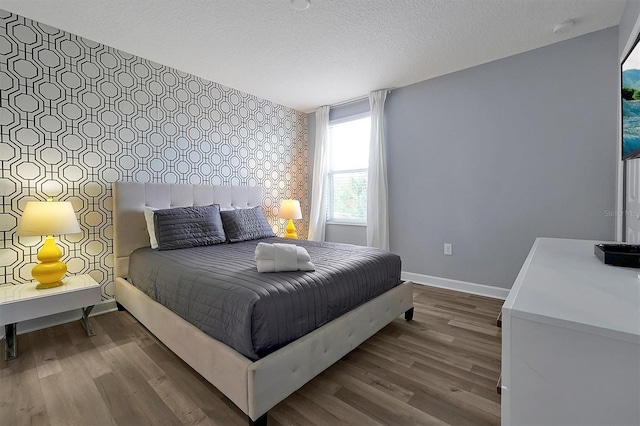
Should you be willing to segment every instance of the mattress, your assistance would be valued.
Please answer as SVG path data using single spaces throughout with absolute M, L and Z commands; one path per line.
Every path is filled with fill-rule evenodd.
M 306 248 L 316 268 L 314 272 L 294 272 L 258 273 L 254 259 L 255 248 L 259 242 L 272 243 L 293 243 L 289 240 L 280 238 L 267 238 L 251 241 L 164 251 L 143 248 L 135 250 L 130 257 L 128 281 L 155 300 L 217 340 L 228 345 L 251 360 L 257 360 L 400 284 L 401 261 L 399 256 L 379 249 L 352 245 L 296 240 L 295 244 Z

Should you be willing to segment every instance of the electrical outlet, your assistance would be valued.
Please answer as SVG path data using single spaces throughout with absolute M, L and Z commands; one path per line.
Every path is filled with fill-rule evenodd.
M 444 254 L 447 255 L 452 255 L 452 244 L 450 243 L 445 243 L 444 246 Z

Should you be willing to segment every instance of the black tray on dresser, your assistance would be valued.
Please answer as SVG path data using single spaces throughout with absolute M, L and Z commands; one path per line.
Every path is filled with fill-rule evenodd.
M 594 244 L 594 253 L 603 263 L 615 266 L 619 266 L 640 268 L 640 245 L 632 244 Z

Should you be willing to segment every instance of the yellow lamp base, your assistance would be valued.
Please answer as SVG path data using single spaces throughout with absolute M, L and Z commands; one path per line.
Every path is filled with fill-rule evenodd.
M 57 282 L 44 284 L 45 283 L 38 283 L 35 288 L 38 290 L 43 289 L 56 288 L 54 287 L 62 286 L 63 284 L 62 280 L 58 281 Z
M 44 245 L 38 252 L 37 258 L 42 262 L 32 268 L 32 275 L 35 280 L 39 282 L 35 289 L 43 289 L 56 287 L 63 284 L 61 280 L 67 270 L 67 265 L 59 260 L 62 256 L 62 252 L 55 242 L 53 236 L 46 236 Z
M 286 227 L 286 232 L 283 237 L 286 238 L 294 239 L 298 239 L 298 236 L 294 225 L 292 219 L 289 219 L 289 220 Z

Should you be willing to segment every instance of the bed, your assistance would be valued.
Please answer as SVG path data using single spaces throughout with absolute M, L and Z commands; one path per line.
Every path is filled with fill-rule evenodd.
M 406 282 L 392 287 L 376 297 L 328 322 L 318 322 L 321 326 L 284 345 L 272 345 L 270 350 L 257 354 L 248 350 L 237 350 L 207 334 L 194 325 L 150 297 L 127 280 L 132 252 L 136 251 L 132 262 L 140 262 L 141 256 L 150 255 L 149 238 L 143 213 L 145 207 L 165 208 L 189 206 L 204 206 L 217 203 L 223 208 L 248 208 L 261 205 L 262 197 L 260 188 L 203 185 L 115 182 L 114 187 L 114 217 L 115 297 L 118 304 L 129 312 L 175 353 L 223 393 L 248 416 L 250 423 L 266 424 L 268 410 L 291 394 L 403 313 L 406 319 L 411 319 L 413 312 L 412 283 Z M 231 247 L 239 249 L 243 243 L 233 243 L 216 249 L 221 250 Z M 243 279 L 257 276 L 245 266 Z M 188 251 L 176 250 L 184 254 Z

